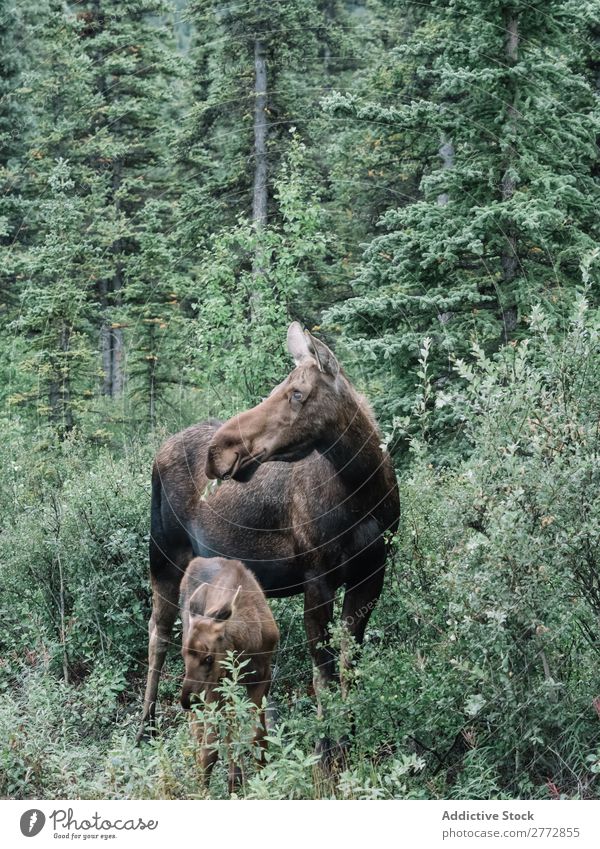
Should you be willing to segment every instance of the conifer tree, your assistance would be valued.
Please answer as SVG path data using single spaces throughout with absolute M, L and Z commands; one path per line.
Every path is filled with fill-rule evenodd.
M 0 245 L 5 248 L 2 272 L 0 279 L 0 301 L 6 308 L 14 303 L 17 293 L 15 289 L 15 270 L 13 266 L 16 250 L 10 248 L 18 241 L 22 212 L 20 201 L 21 179 L 20 165 L 25 153 L 24 135 L 27 111 L 18 92 L 24 56 L 19 48 L 19 36 L 24 34 L 23 16 L 13 0 L 3 0 L 0 4 Z
M 39 5 L 35 41 L 36 63 L 23 74 L 23 85 L 32 114 L 24 174 L 21 233 L 23 242 L 17 261 L 22 283 L 19 314 L 12 325 L 27 341 L 21 365 L 30 375 L 30 382 L 14 400 L 34 403 L 42 424 L 48 419 L 60 436 L 72 430 L 91 398 L 94 381 L 94 348 L 90 336 L 94 297 L 94 280 L 107 273 L 106 252 L 115 237 L 114 220 L 105 206 L 107 179 L 89 164 L 94 157 L 93 116 L 102 104 L 94 90 L 92 63 L 81 50 L 76 19 L 65 13 L 64 3 L 51 0 L 45 5 Z
M 415 71 L 416 96 L 407 104 L 353 103 L 354 113 L 386 125 L 399 134 L 421 134 L 420 154 L 422 173 L 416 201 L 391 207 L 380 219 L 378 232 L 366 251 L 353 298 L 331 311 L 329 320 L 343 326 L 379 377 L 379 410 L 389 418 L 409 413 L 414 401 L 422 340 L 430 336 L 428 373 L 438 393 L 436 413 L 438 427 L 455 422 L 451 394 L 452 358 L 468 351 L 474 342 L 490 352 L 526 332 L 530 307 L 540 301 L 559 311 L 588 278 L 597 286 L 596 260 L 598 188 L 591 176 L 598 154 L 594 143 L 598 125 L 597 102 L 589 84 L 578 71 L 578 12 L 570 1 L 525 3 L 496 0 L 459 0 L 455 3 L 431 2 L 407 46 L 397 51 L 400 58 L 421 55 Z M 416 4 L 405 3 L 406 13 L 412 13 Z
M 301 213 L 292 198 L 308 198 L 305 220 L 315 221 L 314 197 L 321 196 L 323 125 L 316 116 L 322 111 L 318 103 L 328 76 L 336 71 L 336 43 L 341 41 L 337 3 L 289 2 L 242 4 L 229 7 L 203 0 L 190 4 L 197 37 L 191 51 L 194 62 L 194 106 L 180 143 L 181 156 L 189 175 L 189 187 L 181 201 L 180 239 L 187 247 L 184 269 L 190 275 L 190 297 L 203 329 L 208 329 L 206 318 L 212 316 L 211 332 L 197 335 L 197 365 L 206 377 L 211 368 L 215 350 L 231 353 L 229 372 L 239 380 L 239 391 L 246 397 L 258 398 L 273 377 L 281 372 L 281 330 L 294 306 L 307 314 L 327 250 L 320 230 L 317 239 L 311 222 L 311 243 L 299 229 L 295 245 L 291 239 L 292 218 Z M 284 284 L 280 271 L 294 254 L 304 277 L 303 298 L 293 276 Z M 281 253 L 274 246 L 286 244 Z
M 104 394 L 114 398 L 122 393 L 126 370 L 124 365 L 125 329 L 133 327 L 132 338 L 138 336 L 148 318 L 147 304 L 155 300 L 156 277 L 148 263 L 137 262 L 142 242 L 148 244 L 147 227 L 157 226 L 157 238 L 168 228 L 174 192 L 166 165 L 166 150 L 173 129 L 180 90 L 177 82 L 179 58 L 176 54 L 170 7 L 164 0 L 138 0 L 134 3 L 122 3 L 115 0 L 91 0 L 77 4 L 82 47 L 93 64 L 93 85 L 102 105 L 95 114 L 96 159 L 91 164 L 108 180 L 106 201 L 119 225 L 119 232 L 109 250 L 111 259 L 109 273 L 96 281 L 103 315 L 100 337 Z M 148 275 L 142 280 L 131 277 L 128 268 L 133 260 L 138 273 L 142 267 Z M 144 215 L 144 205 L 150 201 L 153 205 L 152 215 Z M 159 214 L 157 205 L 159 197 L 163 205 Z M 136 342 L 130 348 L 137 350 Z

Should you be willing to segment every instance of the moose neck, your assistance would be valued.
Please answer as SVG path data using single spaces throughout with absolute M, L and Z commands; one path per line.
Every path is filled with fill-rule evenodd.
M 348 403 L 344 405 L 344 414 L 340 419 L 335 430 L 319 447 L 320 452 L 333 464 L 338 475 L 355 491 L 363 486 L 376 485 L 382 462 L 381 438 L 374 420 L 357 395 L 351 390 L 348 399 Z

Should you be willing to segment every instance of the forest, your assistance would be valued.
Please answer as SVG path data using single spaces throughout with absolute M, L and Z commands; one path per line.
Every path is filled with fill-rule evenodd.
M 224 758 L 206 788 L 198 775 L 188 721 L 179 704 L 183 671 L 180 622 L 162 676 L 156 738 L 136 746 L 146 671 L 150 594 L 148 555 L 152 456 L 169 435 L 211 416 L 223 420 L 260 402 L 292 369 L 284 340 L 289 322 L 298 321 L 333 349 L 353 383 L 371 403 L 398 477 L 402 512 L 382 593 L 352 667 L 352 687 L 327 691 L 323 713 L 317 710 L 299 596 L 270 601 L 282 637 L 275 658 L 267 762 L 261 770 L 249 766 L 236 796 L 251 799 L 593 799 L 600 790 L 600 0 L 126 0 L 0 0 L 0 623 L 0 796 L 4 798 L 157 799 L 229 798 Z M 252 747 L 240 687 L 231 687 L 221 725 L 243 759 Z M 322 770 L 314 743 L 324 734 L 351 740 L 345 759 L 333 773 Z

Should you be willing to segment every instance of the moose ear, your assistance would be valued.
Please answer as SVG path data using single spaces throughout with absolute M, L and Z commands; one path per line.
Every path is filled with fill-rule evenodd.
M 224 622 L 231 618 L 236 611 L 236 604 L 237 604 L 241 589 L 241 584 L 237 589 L 231 601 L 223 603 L 220 607 L 211 608 L 211 609 L 207 611 L 205 615 L 209 618 L 222 622 Z
M 232 614 L 236 612 L 238 600 L 240 595 L 241 589 L 241 584 L 237 589 L 231 603 L 231 606 Z
M 307 359 L 313 356 L 309 348 L 309 343 L 305 335 L 299 322 L 294 321 L 289 325 L 287 333 L 287 343 L 288 351 L 297 365 Z
M 320 371 L 327 373 L 334 377 L 336 377 L 340 370 L 339 364 L 333 352 L 329 349 L 327 345 L 306 331 L 306 336 L 308 337 L 309 349 L 316 360 L 319 366 Z
M 203 606 L 203 600 L 207 584 L 204 582 L 198 585 L 190 597 L 188 603 L 188 608 L 191 615 L 202 615 L 201 611 Z
M 206 611 L 205 615 L 207 618 L 215 620 L 219 622 L 225 622 L 232 616 L 232 605 L 228 602 L 217 608 L 216 607 Z

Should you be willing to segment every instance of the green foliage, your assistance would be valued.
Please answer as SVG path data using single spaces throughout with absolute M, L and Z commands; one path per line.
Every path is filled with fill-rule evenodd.
M 214 236 L 198 267 L 192 307 L 198 315 L 194 325 L 195 371 L 198 382 L 203 381 L 211 404 L 211 411 L 218 415 L 229 415 L 246 403 L 256 403 L 289 369 L 289 357 L 283 345 L 290 312 L 304 312 L 311 295 L 313 271 L 323 262 L 328 240 L 322 229 L 323 219 L 318 199 L 301 175 L 306 151 L 298 137 L 291 135 L 289 150 L 275 184 L 275 195 L 280 207 L 280 220 L 258 232 L 250 223 L 241 218 L 236 226 Z M 258 252 L 261 257 L 261 271 L 252 268 L 252 258 Z M 222 397 L 222 386 L 228 386 L 228 396 Z
M 226 796 L 226 761 L 231 750 L 245 769 L 242 794 L 250 798 L 436 798 L 591 797 L 597 794 L 598 592 L 598 396 L 600 318 L 580 298 L 557 345 L 553 315 L 535 307 L 529 338 L 488 358 L 478 347 L 456 366 L 464 385 L 455 398 L 472 450 L 468 458 L 442 471 L 430 463 L 427 427 L 411 442 L 412 467 L 402 480 L 403 523 L 384 590 L 361 650 L 351 646 L 343 628 L 336 628 L 333 640 L 352 663 L 345 675 L 346 695 L 334 688 L 324 694 L 321 714 L 309 692 L 310 666 L 303 644 L 301 605 L 283 599 L 274 605 L 283 638 L 275 660 L 273 695 L 279 718 L 270 731 L 266 766 L 257 771 L 252 759 L 252 716 L 238 667 L 223 685 L 223 708 L 205 707 L 218 730 L 221 759 L 210 787 L 211 796 Z M 2 685 L 6 696 L 0 721 L 7 730 L 3 752 L 8 795 L 58 795 L 58 781 L 72 795 L 157 798 L 195 798 L 207 794 L 194 767 L 194 745 L 184 721 L 168 703 L 177 700 L 178 682 L 163 687 L 162 738 L 139 751 L 133 748 L 146 637 L 145 548 L 148 450 L 128 449 L 125 460 L 111 460 L 103 448 L 92 460 L 71 440 L 51 456 L 38 447 L 37 467 L 28 462 L 26 447 L 14 431 L 11 462 L 3 463 L 4 563 L 1 602 L 4 617 Z M 313 750 L 321 737 L 340 740 L 347 736 L 351 744 L 335 778 L 324 775 Z M 53 751 L 42 728 L 53 728 Z M 100 765 L 92 775 L 89 759 Z M 424 415 L 417 403 L 415 420 Z
M 138 446 L 126 452 L 122 460 L 115 460 L 104 451 L 90 458 L 79 444 L 67 440 L 59 449 L 48 450 L 41 441 L 33 445 L 16 436 L 10 445 L 10 457 L 3 466 L 3 491 L 8 495 L 3 520 L 3 585 L 1 605 L 10 627 L 1 634 L 2 653 L 8 663 L 2 673 L 15 676 L 21 667 L 24 647 L 29 651 L 31 661 L 48 663 L 52 671 L 76 680 L 90 672 L 98 660 L 115 659 L 119 667 L 133 672 L 146 651 L 147 589 L 147 503 L 151 452 Z
M 370 2 L 365 5 L 322 0 L 224 5 L 202 0 L 65 3 L 55 0 L 0 3 L 0 241 L 4 250 L 0 286 L 0 424 L 0 618 L 0 795 L 18 798 L 226 798 L 228 752 L 245 767 L 241 796 L 256 799 L 524 798 L 598 797 L 599 463 L 598 171 L 598 8 L 592 2 Z M 207 790 L 197 772 L 194 737 L 178 706 L 182 669 L 178 623 L 161 685 L 160 737 L 139 749 L 134 745 L 147 661 L 149 490 L 152 456 L 162 437 L 210 414 L 227 416 L 261 399 L 290 369 L 283 338 L 290 318 L 337 337 L 340 360 L 374 404 L 401 472 L 403 518 L 383 592 L 360 648 L 337 626 L 332 639 L 348 664 L 317 710 L 300 597 L 272 601 L 282 638 L 275 657 L 266 763 L 258 770 L 252 758 L 251 710 L 236 666 L 223 684 L 223 708 L 205 706 L 218 730 L 220 759 Z M 257 44 L 266 63 L 266 222 L 251 211 L 257 171 Z M 349 743 L 332 776 L 322 772 L 315 742 Z

